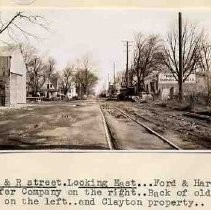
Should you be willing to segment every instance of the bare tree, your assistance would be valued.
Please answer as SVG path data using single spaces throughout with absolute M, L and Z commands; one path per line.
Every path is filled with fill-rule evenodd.
M 56 68 L 55 64 L 56 66 L 56 62 L 55 59 L 54 59 L 50 57 L 50 59 L 49 57 L 46 63 L 46 72 L 45 73 L 46 79 L 50 79 L 53 74 L 54 74 Z
M 67 67 L 63 70 L 62 79 L 62 88 L 64 92 L 65 96 L 69 90 L 71 86 L 74 81 L 73 74 L 74 76 L 74 71 L 75 67 L 73 65 L 68 67 Z
M 28 92 L 32 92 L 32 95 L 35 96 L 36 94 L 40 89 L 46 81 L 52 79 L 52 76 L 55 80 L 55 72 L 56 68 L 55 64 L 56 64 L 55 60 L 53 58 L 41 59 L 41 58 L 40 54 L 39 56 L 37 50 L 32 46 L 28 44 L 26 45 L 21 43 L 20 45 L 19 43 L 19 48 L 21 52 L 22 53 L 26 68 L 27 84 L 27 88 Z
M 91 93 L 92 89 L 96 83 L 98 79 L 96 75 L 92 72 L 88 71 L 89 72 L 82 71 L 84 70 L 80 70 L 76 72 L 75 79 L 77 87 L 78 92 L 80 96 L 89 95 Z
M 16 41 L 17 43 L 17 39 L 20 35 L 27 39 L 30 37 L 37 38 L 38 38 L 35 34 L 28 31 L 29 30 L 24 29 L 24 25 L 30 25 L 28 24 L 35 25 L 36 25 L 46 30 L 48 29 L 48 25 L 44 17 L 37 15 L 32 15 L 22 11 L 18 11 L 20 12 L 16 12 L 13 16 L 8 19 L 4 19 L 1 15 L 0 20 L 0 35 L 4 34 L 6 32 L 11 39 Z
M 39 79 L 35 77 L 40 77 L 40 74 L 38 74 L 39 69 L 37 68 L 37 62 L 35 62 L 37 58 L 37 50 L 32 46 L 28 44 L 27 45 L 22 43 L 21 42 L 18 46 L 23 57 L 26 69 L 26 82 L 27 94 L 31 93 L 35 97 L 39 87 L 38 83 Z M 36 67 L 33 67 L 34 64 Z
M 46 79 L 46 75 L 45 73 L 47 68 L 46 64 L 42 61 L 40 57 L 34 57 L 30 62 L 28 65 L 27 76 L 27 84 L 29 88 L 29 91 L 33 94 L 31 95 L 36 96 L 37 93 L 43 85 Z
M 136 75 L 137 79 L 137 90 L 138 92 L 145 89 L 145 79 L 152 71 L 156 70 L 160 67 L 161 63 L 160 55 L 162 50 L 162 43 L 158 35 L 151 35 L 146 37 L 140 33 L 136 35 L 135 40 L 134 59 L 133 64 L 133 68 L 134 72 L 130 72 Z
M 183 87 L 182 89 L 183 84 L 188 78 L 190 75 L 196 71 L 198 65 L 201 47 L 201 42 L 203 35 L 202 31 L 198 33 L 196 26 L 186 23 L 185 23 L 182 28 L 182 35 L 181 39 L 182 45 L 182 61 L 183 76 L 181 80 L 179 78 L 180 73 L 179 62 L 179 36 L 178 31 L 175 27 L 172 31 L 173 32 L 168 33 L 167 38 L 166 46 L 164 48 L 164 63 L 165 65 L 172 73 L 174 77 L 178 82 L 179 88 L 179 97 L 182 102 L 183 98 Z
M 27 71 L 28 71 L 28 68 L 32 60 L 36 57 L 37 53 L 37 49 L 36 49 L 32 46 L 28 44 L 20 43 L 19 42 L 19 46 L 18 44 L 21 53 L 23 57 Z
M 211 105 L 211 46 L 209 42 L 207 40 L 209 39 L 205 35 L 203 40 L 202 38 L 201 47 L 199 59 L 199 67 L 202 71 L 204 74 L 206 78 L 206 84 L 208 101 L 208 105 Z
M 75 80 L 77 88 L 77 91 L 80 96 L 87 95 L 89 95 L 92 89 L 96 83 L 98 79 L 96 75 L 93 73 L 93 69 L 94 69 L 93 65 L 91 62 L 89 57 L 87 56 L 86 56 L 79 60 L 78 59 L 77 66 L 77 71 L 75 75 Z

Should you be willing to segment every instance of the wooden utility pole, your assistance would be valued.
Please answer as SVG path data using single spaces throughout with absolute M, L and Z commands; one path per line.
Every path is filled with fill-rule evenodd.
M 178 76 L 179 92 L 179 101 L 182 102 L 183 100 L 183 64 L 182 47 L 183 43 L 181 42 L 183 42 L 182 37 L 182 14 L 183 13 L 179 12 L 178 17 L 179 34 L 179 72 Z
M 130 46 L 131 41 L 124 41 L 126 44 L 126 66 L 125 79 L 126 87 L 130 86 L 129 85 L 129 48 L 131 45 Z
M 113 72 L 114 70 L 113 74 L 115 75 L 113 75 L 114 79 L 113 77 L 114 83 L 115 85 L 116 81 L 116 66 L 114 61 L 113 64 Z
M 110 81 L 109 72 L 108 74 L 108 90 L 110 85 Z
M 129 83 L 128 85 L 129 75 L 127 74 L 129 74 L 128 70 L 129 72 L 129 43 L 130 42 L 126 41 L 126 87 L 128 87 Z
M 88 95 L 88 68 L 85 69 L 85 75 L 86 73 L 85 77 L 86 75 L 86 85 L 85 94 Z

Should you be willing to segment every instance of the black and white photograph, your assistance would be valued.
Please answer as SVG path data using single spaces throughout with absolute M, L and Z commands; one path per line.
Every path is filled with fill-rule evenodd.
M 211 150 L 211 16 L 210 9 L 134 9 L 114 8 L 110 9 L 50 8 L 17 9 L 1 8 L 0 13 L 0 150 L 120 150 Z

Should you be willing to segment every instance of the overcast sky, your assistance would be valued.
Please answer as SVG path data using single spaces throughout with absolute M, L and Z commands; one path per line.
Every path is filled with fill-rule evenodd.
M 123 41 L 126 40 L 133 41 L 135 33 L 140 32 L 147 34 L 157 33 L 164 37 L 171 28 L 173 24 L 177 21 L 177 10 L 173 9 L 164 10 L 152 9 L 133 9 L 129 10 L 123 9 L 54 9 L 50 10 L 44 9 L 37 9 L 29 13 L 43 15 L 50 24 L 50 31 L 46 32 L 37 28 L 25 26 L 30 31 L 40 35 L 43 39 L 40 41 L 30 39 L 31 44 L 38 48 L 41 54 L 51 56 L 56 59 L 58 70 L 61 70 L 69 63 L 75 62 L 76 59 L 88 54 L 92 59 L 96 66 L 97 71 L 100 78 L 100 82 L 99 89 L 106 81 L 108 73 L 112 74 L 113 68 L 113 62 L 115 62 L 117 71 L 123 70 L 125 67 L 125 63 L 126 53 Z M 209 33 L 211 30 L 211 15 L 210 10 L 183 10 L 183 17 L 196 24 L 200 27 L 205 28 Z M 10 18 L 15 11 L 8 10 L 1 13 L 3 18 Z M 7 38 L 2 36 L 1 39 L 5 39 Z

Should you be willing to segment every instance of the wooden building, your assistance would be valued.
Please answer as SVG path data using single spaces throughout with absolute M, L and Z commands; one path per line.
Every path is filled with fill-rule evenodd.
M 18 47 L 14 46 L 3 46 L 5 47 L 0 47 L 0 106 L 4 106 L 9 107 L 17 106 L 19 104 L 25 104 L 26 102 L 26 69 L 23 57 Z
M 146 92 L 154 95 L 158 95 L 160 99 L 165 100 L 175 97 L 178 95 L 178 91 L 179 91 L 178 87 L 178 83 L 174 75 L 170 72 L 153 72 L 153 73 L 146 77 L 145 80 L 145 86 Z M 189 75 L 183 85 L 184 93 L 184 95 L 188 95 L 192 93 L 191 92 L 195 91 L 198 85 L 198 75 L 194 73 Z

